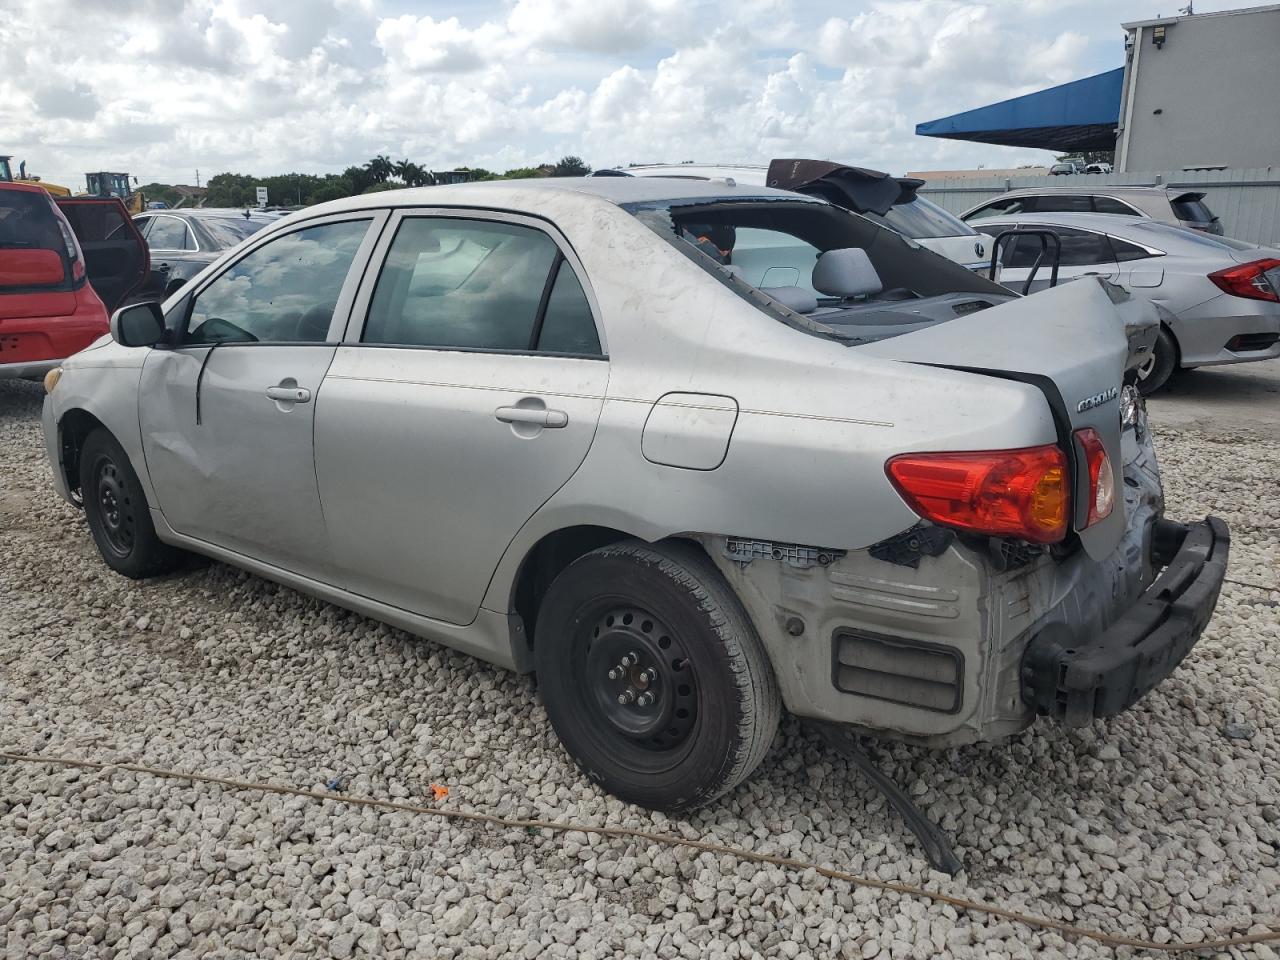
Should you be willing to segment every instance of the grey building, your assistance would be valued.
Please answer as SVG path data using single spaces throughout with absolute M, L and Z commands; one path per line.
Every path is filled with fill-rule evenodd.
M 1145 20 L 1126 24 L 1126 59 L 1115 167 L 1118 172 L 1212 167 L 1253 168 L 1280 165 L 1280 3 L 1247 9 Z
M 1162 18 L 1125 24 L 1125 65 L 1107 72 L 918 125 L 918 135 L 1051 150 L 1061 153 L 1116 150 L 1115 172 L 1179 171 L 1190 168 L 1256 169 L 1280 166 L 1280 3 L 1237 10 Z

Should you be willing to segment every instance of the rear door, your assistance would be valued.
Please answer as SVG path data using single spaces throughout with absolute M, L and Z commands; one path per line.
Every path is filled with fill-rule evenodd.
M 110 313 L 123 304 L 129 295 L 142 287 L 148 274 L 150 261 L 146 244 L 120 199 L 108 197 L 85 197 L 81 198 L 59 198 L 55 201 L 72 227 L 83 253 L 88 280 Z
M 168 214 L 158 213 L 151 217 L 146 237 L 151 259 L 151 268 L 145 294 L 147 299 L 163 300 L 174 279 L 190 276 L 191 271 L 185 268 L 194 260 L 202 266 L 207 260 L 200 257 L 200 243 L 192 225 L 185 218 Z
M 577 470 L 592 443 L 610 372 L 586 279 L 569 246 L 543 220 L 469 210 L 401 212 L 389 225 L 356 304 L 348 333 L 325 379 L 316 409 L 315 468 L 339 581 L 345 589 L 426 616 L 460 625 L 473 621 L 494 570 L 517 531 Z
M 1057 235 L 1061 243 L 1061 254 L 1058 276 L 1059 285 L 1084 277 L 1099 277 L 1115 281 L 1119 276 L 1118 266 L 1108 236 L 1092 231 L 1049 224 L 1020 223 L 1018 231 L 1047 230 Z M 1041 253 L 1041 239 L 1034 233 L 1007 242 L 1002 258 L 1000 282 L 1016 292 L 1022 292 L 1024 284 Z M 1034 293 L 1050 288 L 1052 275 L 1052 251 L 1046 252 L 1027 292 Z M 989 229 L 994 233 L 1000 232 L 994 224 Z

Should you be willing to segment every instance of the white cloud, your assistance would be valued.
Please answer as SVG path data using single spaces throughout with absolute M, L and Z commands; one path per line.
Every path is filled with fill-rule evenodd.
M 187 181 L 217 172 L 334 171 L 382 152 L 437 168 L 466 163 L 500 169 L 578 154 L 597 165 L 634 161 L 764 161 L 780 155 L 830 157 L 897 171 L 1033 159 L 1044 154 L 914 137 L 916 123 L 1106 69 L 1122 63 L 1120 21 L 1151 14 L 1149 0 L 856 0 L 802 4 L 781 0 L 489 0 L 425 14 L 406 0 L 19 0 L 8 0 L 0 25 L 0 147 L 52 180 L 80 186 L 85 169 L 127 169 L 143 180 Z

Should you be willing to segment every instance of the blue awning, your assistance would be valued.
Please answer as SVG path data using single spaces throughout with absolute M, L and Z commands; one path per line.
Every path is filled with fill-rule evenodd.
M 1026 95 L 917 125 L 917 135 L 1059 151 L 1115 150 L 1124 72 L 1124 67 Z

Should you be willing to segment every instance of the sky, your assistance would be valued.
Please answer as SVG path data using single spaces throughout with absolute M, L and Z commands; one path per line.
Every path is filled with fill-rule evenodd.
M 836 4 L 803 0 L 482 0 L 465 4 L 387 0 L 0 0 L 0 150 L 50 181 L 82 189 L 86 170 L 128 171 L 144 182 L 192 183 L 216 173 L 336 172 L 381 153 L 439 170 L 464 165 L 500 170 L 579 155 L 594 167 L 647 162 L 766 162 L 775 156 L 826 158 L 896 172 L 1009 166 L 1051 160 L 1049 153 L 916 137 L 915 124 L 1123 65 L 1123 22 L 1173 14 L 1186 0 L 848 0 Z M 1196 13 L 1248 5 L 1239 1 L 1195 0 Z

